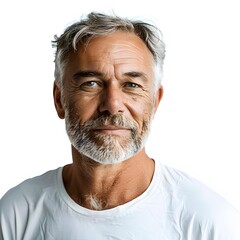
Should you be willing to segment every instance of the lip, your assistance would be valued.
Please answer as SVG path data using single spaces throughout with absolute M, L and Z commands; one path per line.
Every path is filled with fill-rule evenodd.
M 105 134 L 111 134 L 109 135 L 114 134 L 112 135 L 116 134 L 117 135 L 125 133 L 130 131 L 131 129 L 126 128 L 122 127 L 119 127 L 111 125 L 106 125 L 108 126 L 103 126 L 94 128 L 93 131 Z

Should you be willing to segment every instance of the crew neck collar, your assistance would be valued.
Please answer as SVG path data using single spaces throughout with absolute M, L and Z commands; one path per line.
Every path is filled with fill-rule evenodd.
M 151 182 L 147 189 L 140 195 L 136 198 L 124 204 L 110 209 L 102 210 L 93 210 L 85 208 L 77 204 L 68 194 L 64 186 L 62 174 L 63 170 L 63 167 L 59 168 L 58 173 L 58 180 L 57 178 L 58 186 L 58 190 L 62 199 L 71 209 L 80 214 L 87 216 L 102 217 L 102 216 L 107 217 L 114 217 L 120 214 L 124 214 L 128 213 L 141 203 L 145 201 L 145 199 L 149 197 L 154 193 L 154 189 L 160 184 L 160 173 L 161 169 L 160 164 L 159 162 L 154 160 L 155 164 L 153 177 Z

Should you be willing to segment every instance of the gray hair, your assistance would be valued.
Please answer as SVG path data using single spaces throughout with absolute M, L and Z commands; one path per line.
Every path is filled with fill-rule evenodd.
M 59 38 L 55 34 L 55 39 L 56 40 L 52 41 L 52 46 L 56 48 L 55 59 L 55 82 L 61 87 L 63 87 L 63 76 L 68 60 L 70 54 L 76 51 L 78 46 L 82 44 L 86 44 L 92 39 L 96 37 L 101 36 L 107 35 L 117 31 L 124 31 L 136 34 L 146 45 L 150 51 L 152 53 L 155 65 L 154 67 L 155 77 L 155 86 L 160 86 L 162 77 L 163 67 L 163 63 L 165 55 L 165 45 L 161 38 L 162 36 L 160 30 L 156 27 L 149 23 L 137 20 L 131 20 L 114 16 L 107 15 L 100 13 L 93 13 L 88 14 L 86 18 L 84 18 L 77 22 L 69 26 Z

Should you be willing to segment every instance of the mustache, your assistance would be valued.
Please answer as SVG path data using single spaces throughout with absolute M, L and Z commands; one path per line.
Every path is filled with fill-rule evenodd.
M 87 121 L 81 125 L 81 127 L 85 127 L 91 129 L 93 129 L 97 127 L 102 127 L 110 125 L 118 127 L 128 128 L 129 129 L 136 130 L 138 127 L 136 123 L 125 116 L 121 114 L 116 114 L 112 115 L 102 115 L 96 119 Z

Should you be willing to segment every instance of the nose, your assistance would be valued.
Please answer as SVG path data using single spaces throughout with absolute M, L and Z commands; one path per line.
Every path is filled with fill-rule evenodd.
M 105 88 L 102 94 L 101 102 L 99 106 L 99 109 L 100 113 L 107 112 L 112 115 L 119 113 L 123 113 L 124 111 L 124 97 L 122 91 L 119 86 L 115 86 L 111 85 Z

